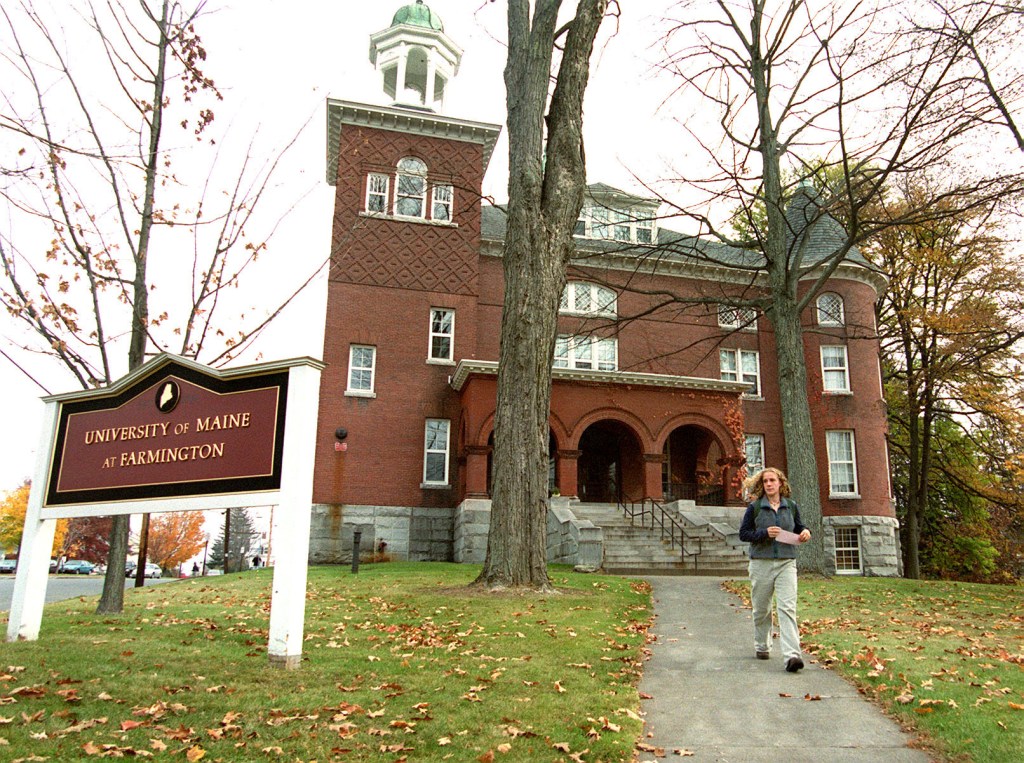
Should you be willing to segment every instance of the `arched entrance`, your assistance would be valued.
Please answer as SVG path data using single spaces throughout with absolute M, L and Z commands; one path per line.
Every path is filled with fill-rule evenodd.
M 694 500 L 699 505 L 725 505 L 725 495 L 722 468 L 719 464 L 724 454 L 723 448 L 713 433 L 699 425 L 689 424 L 674 429 L 663 447 L 662 486 L 665 501 L 680 500 Z
M 640 500 L 644 494 L 644 473 L 641 444 L 631 428 L 621 422 L 606 420 L 591 424 L 580 437 L 577 471 L 579 497 L 582 501 L 604 503 Z

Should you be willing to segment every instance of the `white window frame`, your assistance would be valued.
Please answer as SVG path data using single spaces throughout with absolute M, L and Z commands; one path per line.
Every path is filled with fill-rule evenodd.
M 452 184 L 433 184 L 431 191 L 431 219 L 440 222 L 451 223 L 454 205 L 454 190 Z M 438 214 L 438 209 L 445 210 L 443 215 Z
M 452 363 L 454 355 L 455 327 L 455 310 L 450 308 L 442 308 L 432 307 L 429 314 L 428 339 L 428 362 Z M 434 318 L 439 315 L 450 315 L 449 331 L 436 330 L 437 322 Z M 448 339 L 448 351 L 446 355 L 435 353 L 435 339 Z M 443 329 L 443 322 L 441 328 Z
M 860 528 L 856 526 L 833 526 L 836 575 L 858 575 L 863 573 L 863 556 L 861 552 Z M 853 567 L 853 561 L 857 563 Z
M 450 419 L 426 419 L 424 433 L 423 481 L 421 487 L 447 487 L 449 483 Z M 431 465 L 437 462 L 439 455 L 443 460 L 443 479 L 431 479 Z
M 561 314 L 615 317 L 617 313 L 617 296 L 614 291 L 600 285 L 587 282 L 568 282 L 561 295 L 559 310 Z M 588 306 L 582 310 L 577 303 L 584 297 L 588 302 Z
M 362 397 L 375 397 L 375 383 L 376 347 L 372 345 L 352 344 L 350 348 L 346 390 L 344 395 Z M 358 350 L 370 350 L 370 365 L 356 365 L 356 355 Z M 369 372 L 369 381 L 367 386 L 355 386 L 353 382 L 357 372 Z
M 405 157 L 398 162 L 396 176 L 396 183 L 393 214 L 397 217 L 403 217 L 413 219 L 426 219 L 427 211 L 427 167 L 423 161 L 415 157 Z M 402 201 L 419 200 L 419 212 L 415 214 L 409 214 L 399 211 L 399 207 Z M 403 180 L 416 183 L 419 187 L 418 194 L 410 191 L 416 189 L 403 189 Z
M 748 477 L 763 469 L 765 465 L 764 434 L 750 434 L 748 433 L 744 435 L 744 450 L 747 461 L 746 465 Z M 756 446 L 760 454 L 760 462 L 751 462 L 750 455 L 752 446 Z
M 816 313 L 818 325 L 835 327 L 845 325 L 845 308 L 843 298 L 839 294 L 832 292 L 825 292 L 818 296 L 816 302 Z M 831 307 L 826 303 L 830 300 L 835 300 Z
M 559 335 L 556 339 L 555 355 L 552 367 L 580 370 L 614 371 L 618 369 L 617 360 L 617 340 L 613 338 L 606 338 L 588 335 L 581 336 L 573 335 Z
M 751 384 L 754 390 L 742 393 L 744 397 L 761 398 L 759 352 L 754 350 L 747 350 L 720 348 L 720 376 L 723 380 L 732 381 L 743 381 Z M 754 371 L 744 370 L 743 361 L 752 359 L 754 364 Z M 731 362 L 726 359 L 731 358 Z
M 851 393 L 849 369 L 848 351 L 846 345 L 821 345 L 820 351 L 823 391 L 830 394 L 847 394 Z M 836 364 L 841 361 L 841 365 Z
M 757 314 L 755 309 L 747 307 L 738 307 L 726 305 L 719 305 L 718 310 L 718 323 L 719 327 L 732 330 L 757 331 Z
M 859 497 L 857 478 L 856 445 L 853 430 L 826 430 L 826 447 L 828 460 L 829 478 L 829 493 L 832 498 L 844 498 Z M 852 486 L 847 483 L 838 484 L 839 476 L 837 472 L 841 466 L 844 471 L 849 470 Z M 836 452 L 840 446 L 847 451 L 847 444 L 849 453 L 840 454 Z M 837 442 L 840 438 L 844 442 Z
M 586 202 L 581 209 L 574 231 L 574 236 L 594 240 L 612 240 L 626 243 L 653 244 L 656 236 L 654 220 L 649 211 L 639 208 L 616 209 L 594 202 Z
M 389 207 L 390 185 L 390 177 L 388 174 L 376 173 L 369 173 L 367 177 L 366 196 L 364 204 L 365 211 L 370 214 L 376 214 L 387 215 Z M 380 209 L 375 209 L 371 207 L 371 198 L 380 198 Z M 383 189 L 374 189 L 374 181 L 383 182 Z

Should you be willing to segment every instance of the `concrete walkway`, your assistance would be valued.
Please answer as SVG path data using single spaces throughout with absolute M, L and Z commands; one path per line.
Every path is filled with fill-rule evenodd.
M 839 676 L 818 666 L 805 654 L 806 669 L 796 674 L 785 673 L 777 637 L 770 661 L 755 660 L 750 610 L 721 587 L 722 577 L 648 577 L 653 587 L 655 621 L 652 633 L 656 638 L 640 684 L 646 723 L 644 744 L 664 751 L 641 751 L 637 761 L 674 760 L 686 750 L 694 761 L 769 762 L 847 762 L 925 763 L 930 758 L 923 752 L 906 747 L 911 738 Z M 808 694 L 821 700 L 804 699 Z

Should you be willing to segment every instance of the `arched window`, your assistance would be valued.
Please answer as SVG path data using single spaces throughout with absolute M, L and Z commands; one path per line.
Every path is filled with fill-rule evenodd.
M 405 157 L 398 162 L 395 207 L 395 214 L 399 216 L 424 218 L 426 214 L 427 167 L 421 160 L 411 157 Z
M 616 313 L 616 295 L 614 291 L 596 284 L 581 282 L 569 282 L 562 294 L 559 309 L 561 313 L 584 315 L 596 315 L 614 317 Z
M 841 296 L 835 293 L 828 292 L 820 295 L 817 299 L 817 321 L 820 326 L 841 326 L 845 324 L 844 304 Z

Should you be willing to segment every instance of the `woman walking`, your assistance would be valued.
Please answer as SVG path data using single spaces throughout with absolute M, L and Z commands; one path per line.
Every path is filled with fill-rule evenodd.
M 781 645 L 786 671 L 795 673 L 805 667 L 802 658 L 796 614 L 797 590 L 796 545 L 809 541 L 811 533 L 801 522 L 798 507 L 792 499 L 788 480 L 782 471 L 768 466 L 748 480 L 745 487 L 752 500 L 745 512 L 740 529 L 740 540 L 749 543 L 749 569 L 755 641 L 755 655 L 757 659 L 769 660 L 771 650 L 772 600 L 774 595 L 780 629 Z

